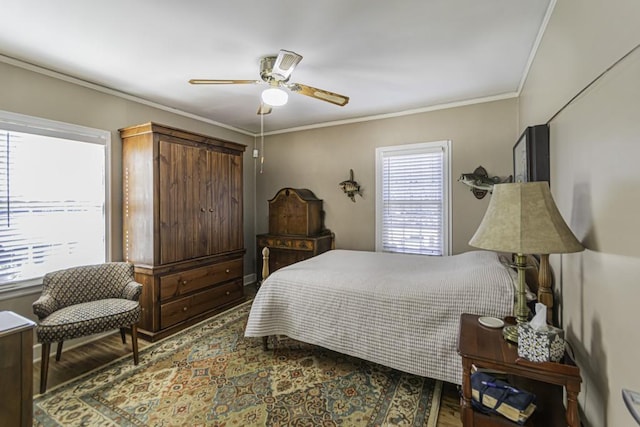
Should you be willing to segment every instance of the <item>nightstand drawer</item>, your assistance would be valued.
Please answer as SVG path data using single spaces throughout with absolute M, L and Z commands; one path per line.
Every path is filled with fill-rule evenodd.
M 265 247 L 281 249 L 291 249 L 313 251 L 315 247 L 315 241 L 310 239 L 298 238 L 265 238 L 259 239 L 258 246 Z

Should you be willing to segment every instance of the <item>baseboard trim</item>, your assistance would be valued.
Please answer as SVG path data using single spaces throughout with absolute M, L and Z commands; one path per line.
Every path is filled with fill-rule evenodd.
M 246 286 L 251 285 L 256 283 L 257 279 L 257 274 L 253 273 L 251 274 L 245 275 L 243 278 L 243 285 Z

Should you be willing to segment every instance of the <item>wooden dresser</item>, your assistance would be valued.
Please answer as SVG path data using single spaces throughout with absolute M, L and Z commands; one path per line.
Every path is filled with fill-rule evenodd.
M 269 271 L 273 272 L 285 266 L 307 259 L 334 248 L 335 242 L 334 233 L 324 228 L 324 213 L 322 207 L 322 200 L 317 198 L 311 190 L 305 189 L 282 188 L 269 202 L 269 233 L 257 235 L 257 249 L 258 271 L 262 271 L 262 249 L 268 246 L 270 253 Z
M 32 377 L 33 367 L 33 341 L 35 322 L 29 320 L 10 311 L 0 311 L 0 388 L 5 391 L 0 402 L 0 426 L 29 426 L 33 425 L 32 416 L 33 381 Z
M 125 260 L 134 264 L 136 280 L 144 286 L 141 296 L 142 315 L 138 331 L 148 339 L 157 340 L 244 300 L 243 283 L 243 193 L 242 172 L 244 145 L 234 143 L 153 123 L 120 129 L 123 147 L 123 247 Z

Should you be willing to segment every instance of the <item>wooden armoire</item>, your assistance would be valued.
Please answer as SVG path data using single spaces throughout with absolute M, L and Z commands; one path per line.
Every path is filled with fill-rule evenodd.
M 243 280 L 243 165 L 244 145 L 226 141 L 154 123 L 147 123 L 121 129 L 123 161 L 123 248 L 125 260 L 134 264 L 136 280 L 143 285 L 141 297 L 142 315 L 139 325 L 139 332 L 148 339 L 157 340 L 197 322 L 226 308 L 244 301 Z
M 273 272 L 285 266 L 307 259 L 334 248 L 335 234 L 324 227 L 324 220 L 323 201 L 317 198 L 311 190 L 303 189 L 283 188 L 277 192 L 273 199 L 269 200 L 269 233 L 257 235 L 257 250 L 258 272 L 262 272 L 262 251 L 265 247 L 269 247 L 269 271 Z

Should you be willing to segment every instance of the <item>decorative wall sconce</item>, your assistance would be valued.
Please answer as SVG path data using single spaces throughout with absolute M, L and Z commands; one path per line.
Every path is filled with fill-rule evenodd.
M 513 181 L 513 176 L 511 175 L 505 178 L 501 178 L 497 176 L 489 177 L 485 169 L 481 165 L 475 169 L 473 173 L 462 173 L 458 181 L 470 187 L 470 189 L 477 199 L 481 199 L 488 193 L 492 192 L 493 186 L 494 184 L 505 183 L 509 183 Z
M 350 169 L 350 179 L 343 181 L 339 183 L 339 188 L 341 188 L 346 195 L 355 203 L 355 195 L 358 194 L 362 197 L 362 191 L 359 184 L 354 180 L 354 173 L 352 169 Z

